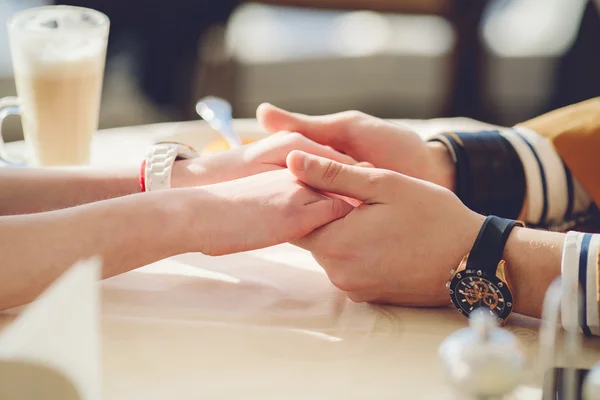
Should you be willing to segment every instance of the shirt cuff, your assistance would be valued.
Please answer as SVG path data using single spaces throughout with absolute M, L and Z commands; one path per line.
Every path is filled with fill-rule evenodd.
M 577 232 L 569 232 L 566 238 L 563 252 L 562 269 L 563 289 L 561 301 L 561 314 L 563 327 L 568 330 L 576 330 L 587 335 L 600 335 L 600 235 L 596 235 Z

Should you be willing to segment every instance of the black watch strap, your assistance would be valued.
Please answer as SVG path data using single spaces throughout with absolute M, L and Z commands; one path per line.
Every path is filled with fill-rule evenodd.
M 468 258 L 466 268 L 469 269 L 481 270 L 484 275 L 495 276 L 498 264 L 500 263 L 505 246 L 509 236 L 515 226 L 524 226 L 521 222 L 506 219 L 495 216 L 489 216 L 484 222 Z

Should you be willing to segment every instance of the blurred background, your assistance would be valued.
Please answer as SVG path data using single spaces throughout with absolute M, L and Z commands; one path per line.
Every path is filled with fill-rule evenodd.
M 267 0 L 256 3 L 233 0 L 75 0 L 62 2 L 49 0 L 0 0 L 0 97 L 15 94 L 10 55 L 5 25 L 9 15 L 26 8 L 50 4 L 67 4 L 96 8 L 111 18 L 111 33 L 100 124 L 102 128 L 198 118 L 194 111 L 195 100 L 209 94 L 223 97 L 232 102 L 236 117 L 253 117 L 257 105 L 265 101 L 299 112 L 319 114 L 356 109 L 384 118 L 426 118 L 465 116 L 508 126 L 557 107 L 600 95 L 600 1 L 589 0 Z M 18 118 L 7 122 L 10 137 L 19 138 L 20 130 Z

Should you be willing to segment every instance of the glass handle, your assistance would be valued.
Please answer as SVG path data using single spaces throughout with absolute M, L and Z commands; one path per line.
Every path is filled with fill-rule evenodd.
M 6 97 L 0 99 L 0 160 L 5 162 L 13 166 L 25 165 L 24 159 L 16 156 L 11 156 L 7 154 L 4 140 L 2 132 L 2 128 L 3 124 L 5 118 L 11 115 L 21 115 L 20 107 L 18 97 Z

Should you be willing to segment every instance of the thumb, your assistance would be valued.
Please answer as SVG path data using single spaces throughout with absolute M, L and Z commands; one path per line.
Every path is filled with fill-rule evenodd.
M 345 165 L 331 160 L 295 150 L 287 156 L 287 167 L 298 180 L 318 190 L 359 200 L 366 203 L 381 202 L 390 189 L 386 183 L 394 178 L 395 173 L 378 169 Z
M 342 114 L 337 114 L 322 116 L 308 116 L 303 114 L 293 113 L 279 108 L 267 103 L 262 103 L 257 110 L 257 118 L 260 124 L 270 133 L 275 133 L 281 131 L 298 132 L 312 140 L 320 144 L 332 146 L 337 150 L 344 151 L 348 145 L 346 124 L 340 123 L 344 121 Z

